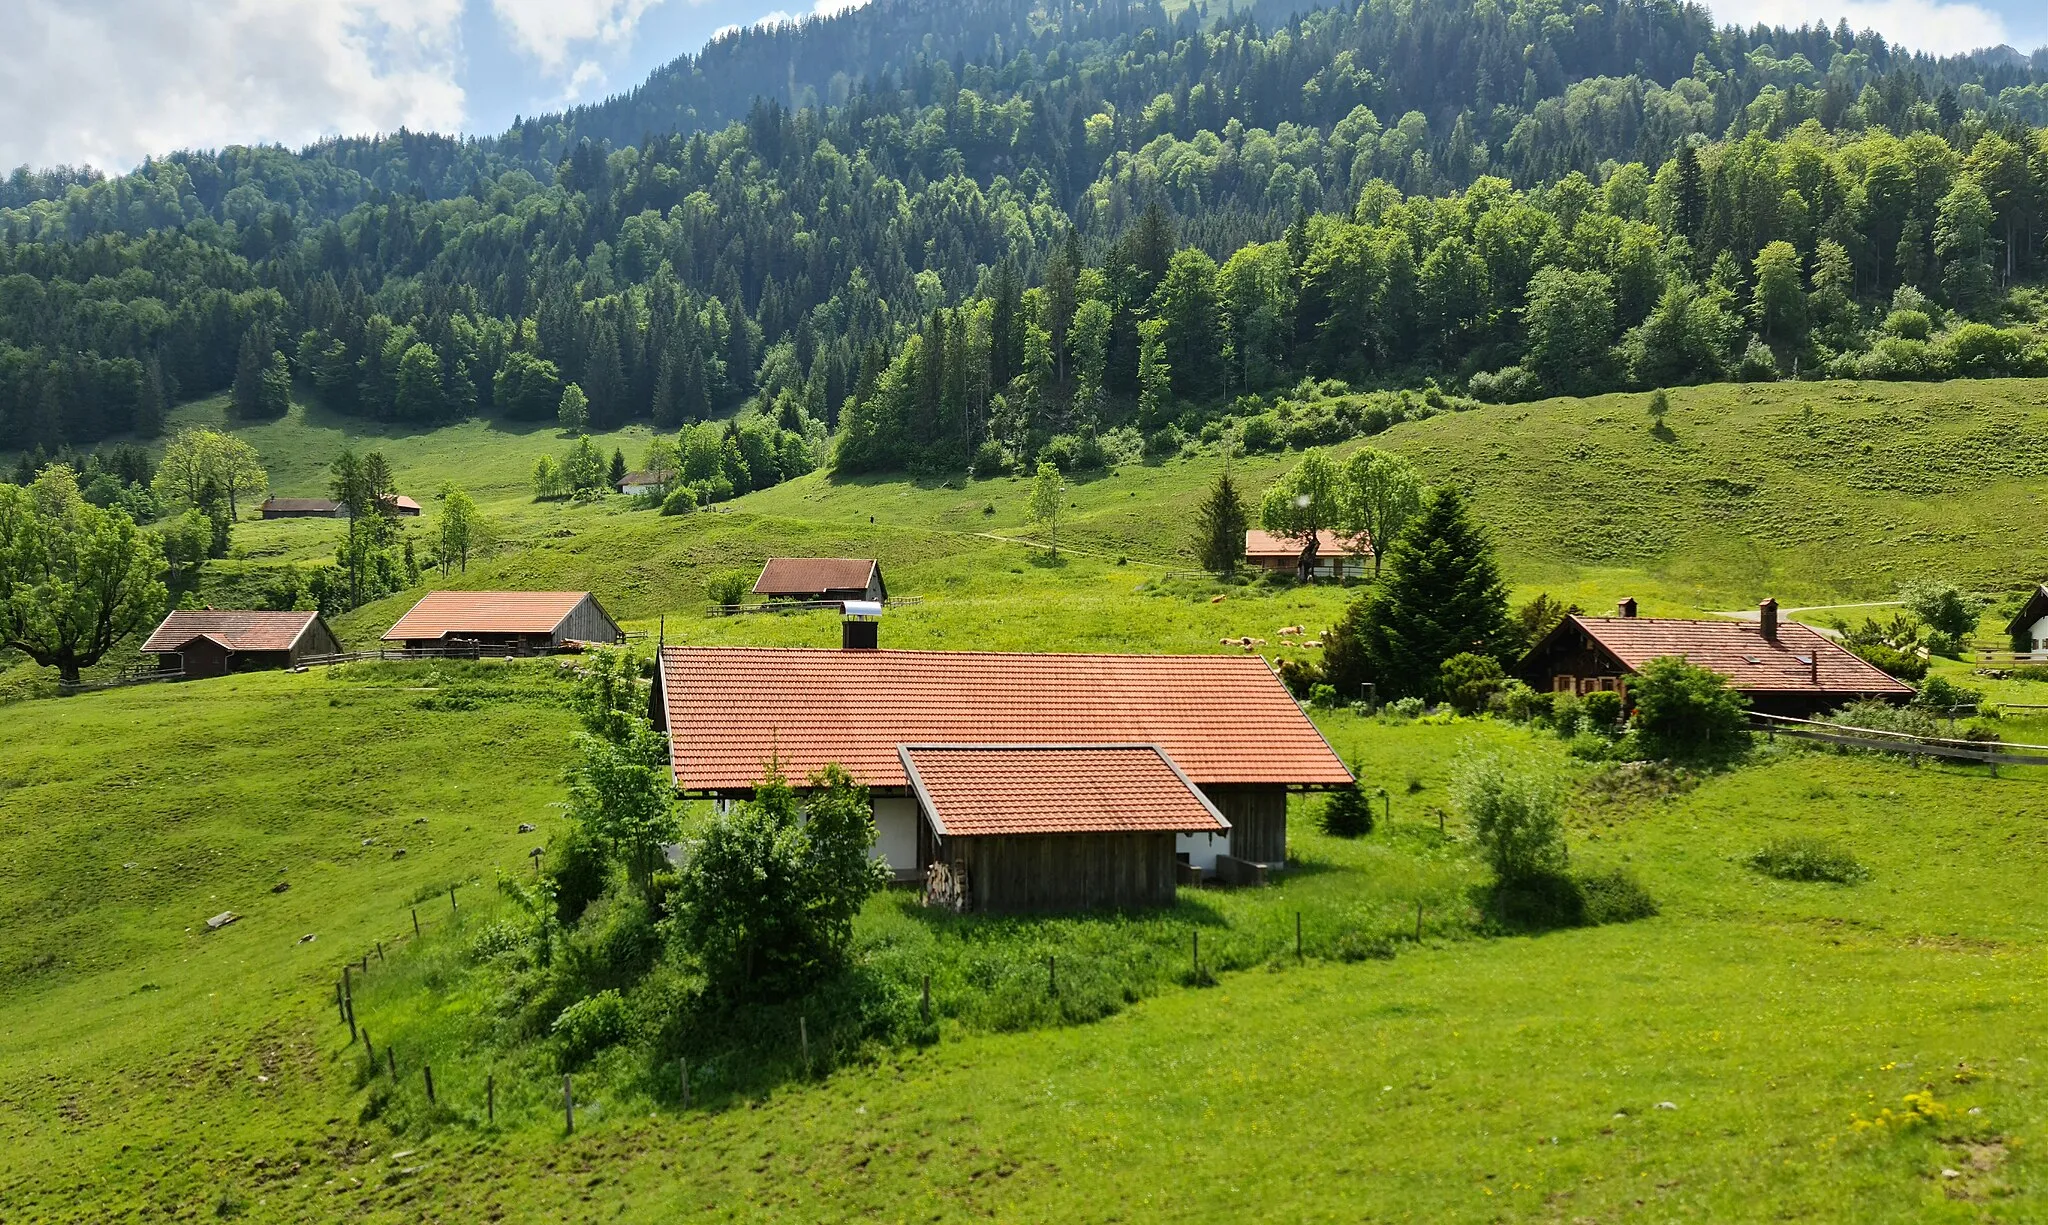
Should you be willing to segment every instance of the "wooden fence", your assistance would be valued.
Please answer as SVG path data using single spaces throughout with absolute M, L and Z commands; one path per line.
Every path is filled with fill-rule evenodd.
M 1817 721 L 1752 713 L 1752 721 L 1774 738 L 1780 734 L 1802 740 L 1876 752 L 1935 757 L 1989 765 L 1995 777 L 1998 765 L 2048 765 L 2048 746 L 2020 745 L 1925 736 L 1874 729 L 1849 727 Z

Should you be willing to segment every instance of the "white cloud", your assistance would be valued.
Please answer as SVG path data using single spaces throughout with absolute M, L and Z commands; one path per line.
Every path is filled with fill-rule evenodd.
M 757 27 L 769 27 L 786 24 L 793 24 L 807 17 L 831 17 L 846 12 L 865 7 L 871 0 L 816 0 L 809 13 L 793 14 L 785 10 L 775 10 L 763 15 L 752 24 Z M 735 26 L 728 26 L 721 29 L 714 37 L 739 28 Z
M 1709 0 L 1709 6 L 1719 23 L 1749 26 L 1759 23 L 1791 27 L 1819 22 L 1832 26 L 1843 18 L 1856 30 L 1874 29 L 1891 41 L 1912 49 L 1938 55 L 1956 54 L 2011 41 L 2004 18 L 1978 4 L 1962 0 Z
M 629 45 L 642 16 L 663 0 L 491 0 L 491 6 L 517 49 L 534 58 L 548 76 L 582 77 L 587 84 L 591 79 L 582 71 L 593 63 L 579 57 L 593 44 L 614 48 Z
M 8 0 L 0 6 L 0 166 L 90 163 L 111 171 L 126 170 L 145 156 L 185 148 L 262 141 L 295 144 L 326 136 L 412 128 L 454 129 L 464 117 L 464 91 L 458 80 L 458 26 L 463 0 Z

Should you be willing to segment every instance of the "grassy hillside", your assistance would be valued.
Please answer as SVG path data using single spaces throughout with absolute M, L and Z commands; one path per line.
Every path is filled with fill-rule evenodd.
M 664 1067 L 592 1073 L 574 1139 L 560 1136 L 557 1072 L 454 1042 L 450 999 L 416 990 L 496 912 L 490 886 L 558 826 L 571 721 L 556 664 L 357 665 L 10 704 L 0 748 L 0 1175 L 7 1219 L 674 1219 L 680 1216 L 1230 1219 L 1250 1204 L 1281 1218 L 2030 1220 L 2040 1218 L 2048 1091 L 2032 1061 L 2048 1030 L 2030 1004 L 2048 984 L 2048 919 L 2032 901 L 2047 860 L 2048 771 L 1921 767 L 1770 746 L 1739 770 L 1671 783 L 1569 763 L 1557 741 L 1488 721 L 1400 724 L 1318 715 L 1333 744 L 1394 796 L 1394 824 L 1355 844 L 1323 837 L 1300 806 L 1289 835 L 1300 869 L 1263 893 L 1189 894 L 1145 936 L 1176 955 L 1194 928 L 1227 972 L 1205 989 L 1121 957 L 1117 920 L 1090 918 L 1006 930 L 1019 962 L 1056 947 L 1074 982 L 1124 990 L 1106 1020 L 1004 1031 L 985 1001 L 1016 987 L 895 896 L 876 900 L 859 922 L 864 947 L 951 960 L 936 1046 L 846 1054 L 820 1079 L 701 1076 L 697 1107 L 680 1111 Z M 1675 392 L 1665 437 L 1631 395 L 1479 410 L 1401 426 L 1374 441 L 1472 486 L 1521 596 L 1544 588 L 1596 607 L 1633 593 L 1650 613 L 1885 598 L 1899 580 L 1934 573 L 2001 588 L 2048 571 L 2027 521 L 2048 382 L 1717 387 Z M 502 527 L 506 546 L 455 585 L 590 588 L 635 630 L 686 642 L 834 643 L 831 615 L 705 617 L 708 577 L 776 553 L 872 553 L 913 606 L 890 611 L 886 644 L 1019 649 L 1219 650 L 1218 637 L 1329 623 L 1346 592 L 1216 584 L 1185 573 L 1187 520 L 1221 460 L 1202 454 L 1076 481 L 1060 560 L 1022 542 L 1027 481 L 795 481 L 710 513 L 668 519 L 626 504 L 532 504 L 522 486 L 533 457 L 565 440 L 477 425 L 382 437 L 300 410 L 252 433 L 282 494 L 312 494 L 340 445 L 382 448 L 416 497 L 459 479 Z M 1662 905 L 1659 917 L 1621 927 L 1482 937 L 1467 889 L 1480 875 L 1442 786 L 1471 744 L 1503 745 L 1574 779 L 1574 864 L 1631 867 Z M 331 552 L 334 523 L 243 523 L 208 592 L 243 591 L 270 567 Z M 1746 866 L 1752 851 L 1790 831 L 1821 832 L 1853 850 L 1872 875 L 1854 886 L 1775 882 Z M 340 963 L 369 955 L 362 1019 L 401 1050 L 401 1081 L 369 1075 L 333 1011 Z M 407 593 L 343 617 L 344 637 L 369 642 L 413 597 Z M 1923 1090 L 1938 1104 L 1902 1126 L 1857 1126 Z M 1255 489 L 1296 457 L 1239 459 Z M 498 1076 L 498 1122 L 482 1121 L 483 1076 Z M 432 1060 L 442 1101 L 426 1107 L 420 1061 Z M 2011 681 L 1999 696 L 2037 701 L 2038 683 Z M 1291 954 L 1294 913 L 1305 915 L 1306 958 Z M 203 920 L 226 909 L 246 917 L 216 933 Z

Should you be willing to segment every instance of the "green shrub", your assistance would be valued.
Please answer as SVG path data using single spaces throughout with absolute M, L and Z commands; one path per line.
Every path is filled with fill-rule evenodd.
M 1575 878 L 1582 901 L 1582 922 L 1593 925 L 1630 922 L 1658 914 L 1657 904 L 1639 880 L 1629 870 L 1618 868 L 1607 872 L 1584 874 Z
M 1855 655 L 1897 679 L 1909 682 L 1917 681 L 1925 676 L 1928 668 L 1927 660 L 1916 653 L 1901 650 L 1882 643 L 1850 645 L 1849 650 Z
M 624 1039 L 628 1031 L 628 1017 L 624 998 L 615 990 L 607 989 L 571 1005 L 558 1015 L 551 1028 L 551 1034 L 559 1042 L 562 1064 L 566 1069 L 578 1066 L 599 1051 Z
M 1450 786 L 1453 800 L 1472 827 L 1483 856 L 1501 882 L 1514 883 L 1562 872 L 1568 859 L 1563 836 L 1563 792 L 1556 778 L 1525 766 L 1516 767 L 1500 756 L 1487 754 L 1465 759 L 1454 773 Z
M 1247 452 L 1263 452 L 1278 449 L 1281 441 L 1281 430 L 1277 420 L 1271 413 L 1261 413 L 1245 419 L 1240 437 L 1241 444 Z
M 1868 878 L 1869 872 L 1848 849 L 1822 838 L 1809 835 L 1795 835 L 1774 840 L 1748 857 L 1749 866 L 1766 875 L 1780 880 L 1806 882 L 1854 883 Z
M 1420 717 L 1426 709 L 1426 705 L 1420 697 L 1406 697 L 1384 704 L 1380 709 L 1381 716 L 1396 720 L 1406 720 Z
M 1327 683 L 1319 683 L 1312 686 L 1307 702 L 1313 707 L 1326 710 L 1337 708 L 1339 701 L 1335 688 Z
M 1630 690 L 1636 705 L 1632 728 L 1641 752 L 1656 759 L 1683 760 L 1722 756 L 1746 744 L 1746 701 L 1728 686 L 1726 677 L 1673 656 L 1649 660 L 1639 670 Z
M 739 570 L 728 570 L 712 577 L 706 588 L 707 599 L 714 605 L 726 607 L 740 605 L 751 591 L 755 580 L 748 572 Z
M 697 496 L 695 490 L 686 485 L 679 485 L 669 491 L 661 503 L 660 513 L 667 516 L 672 516 L 688 513 L 697 508 Z
M 1926 678 L 1915 697 L 1915 704 L 1943 711 L 1976 706 L 1982 702 L 1983 692 L 1960 685 L 1939 675 Z
M 1943 725 L 1927 708 L 1918 706 L 1896 706 L 1880 700 L 1867 700 L 1848 704 L 1833 713 L 1823 716 L 1821 721 L 1844 727 L 1892 732 L 1915 736 L 1936 737 L 1943 735 Z
M 1552 715 L 1554 708 L 1554 694 L 1537 691 L 1518 679 L 1509 679 L 1490 701 L 1490 709 L 1515 722 L 1528 723 Z
M 970 462 L 969 469 L 972 476 L 982 479 L 988 479 L 1004 475 L 1011 469 L 1010 457 L 1001 444 L 991 439 L 983 441 L 977 448 Z
M 1277 674 L 1290 693 L 1298 699 L 1308 700 L 1318 687 L 1333 688 L 1324 684 L 1322 671 L 1314 661 L 1294 658 L 1284 658 L 1278 663 Z
M 573 924 L 604 891 L 610 872 L 604 848 L 586 834 L 580 824 L 571 824 L 565 832 L 549 842 L 546 871 L 555 884 L 556 920 L 564 925 Z
M 1582 696 L 1579 702 L 1580 720 L 1588 729 L 1604 734 L 1612 734 L 1619 729 L 1624 709 L 1621 696 L 1614 692 L 1594 692 Z
M 1520 366 L 1508 366 L 1494 372 L 1474 374 L 1469 381 L 1468 390 L 1473 398 L 1487 403 L 1515 403 L 1536 399 L 1544 393 L 1540 380 L 1531 372 Z
M 1461 714 L 1472 715 L 1486 709 L 1491 699 L 1507 683 L 1504 671 L 1497 658 L 1466 651 L 1444 660 L 1439 671 L 1439 687 L 1449 704 Z
M 1371 797 L 1366 792 L 1359 771 L 1353 766 L 1354 781 L 1330 794 L 1322 805 L 1319 822 L 1323 832 L 1338 837 L 1353 838 L 1371 833 L 1374 826 L 1374 814 Z
M 1777 360 L 1770 347 L 1753 334 L 1738 363 L 1736 375 L 1738 382 L 1776 381 L 1780 374 Z

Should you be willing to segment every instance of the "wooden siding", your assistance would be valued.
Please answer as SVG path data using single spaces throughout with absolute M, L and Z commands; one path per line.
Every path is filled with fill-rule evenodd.
M 564 639 L 603 644 L 611 644 L 623 641 L 623 635 L 619 627 L 591 596 L 586 596 L 571 611 L 555 631 L 555 645 L 559 646 Z
M 291 662 L 296 665 L 302 657 L 338 655 L 344 651 L 342 645 L 321 617 L 316 617 L 296 645 L 291 655 Z
M 943 840 L 942 857 L 967 867 L 972 909 L 992 913 L 1023 913 L 1173 906 L 1175 899 L 1177 864 L 1171 831 L 1127 834 L 1072 834 L 949 838 Z
M 1282 786 L 1235 786 L 1213 785 L 1200 788 L 1231 825 L 1230 853 L 1240 859 L 1266 863 L 1283 863 L 1287 856 L 1287 793 Z

